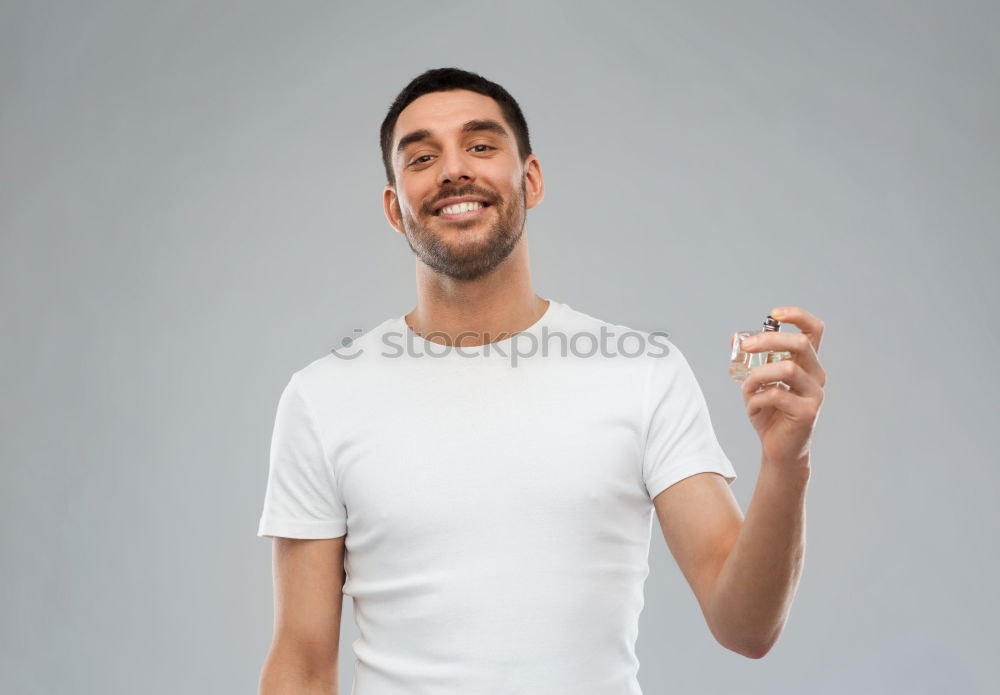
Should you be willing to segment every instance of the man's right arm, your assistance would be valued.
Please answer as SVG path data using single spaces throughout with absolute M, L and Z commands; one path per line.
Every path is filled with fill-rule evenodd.
M 344 568 L 345 536 L 329 539 L 303 539 L 275 537 L 273 541 L 274 631 L 272 644 L 261 673 L 258 695 L 335 695 L 339 692 L 338 654 L 345 573 Z

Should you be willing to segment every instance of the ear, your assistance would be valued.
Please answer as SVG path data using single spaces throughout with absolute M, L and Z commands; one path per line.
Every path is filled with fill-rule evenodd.
M 544 181 L 539 160 L 533 153 L 526 158 L 525 169 L 525 208 L 528 209 L 532 208 L 541 202 L 544 196 Z
M 404 234 L 402 223 L 402 217 L 396 193 L 393 184 L 386 184 L 383 195 L 384 213 L 391 226 L 399 233 Z

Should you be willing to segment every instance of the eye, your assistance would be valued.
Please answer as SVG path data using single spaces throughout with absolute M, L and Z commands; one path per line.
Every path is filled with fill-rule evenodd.
M 425 163 L 426 162 L 422 161 L 429 157 L 431 157 L 434 155 L 423 155 L 410 162 L 409 166 Z M 478 144 L 473 146 L 469 148 L 475 151 L 475 148 L 485 148 L 485 150 L 479 150 L 480 153 L 486 150 L 492 150 L 496 149 L 495 147 L 483 144 Z

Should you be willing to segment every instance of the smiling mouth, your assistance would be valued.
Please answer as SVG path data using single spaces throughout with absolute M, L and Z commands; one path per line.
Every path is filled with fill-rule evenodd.
M 447 214 L 441 211 L 436 212 L 434 216 L 446 221 L 462 221 L 476 218 L 484 214 L 487 209 L 492 207 L 492 205 L 488 203 L 483 203 L 479 208 L 463 212 Z

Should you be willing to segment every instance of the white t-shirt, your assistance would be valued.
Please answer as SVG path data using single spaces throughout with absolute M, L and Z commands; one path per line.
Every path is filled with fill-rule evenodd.
M 685 357 L 664 335 L 609 324 L 552 299 L 537 323 L 507 339 L 473 347 L 449 347 L 416 335 L 400 315 L 294 373 L 280 397 L 271 445 L 269 477 L 257 535 L 318 539 L 345 536 L 345 594 L 352 597 L 357 627 L 353 695 L 639 695 L 635 649 L 654 513 L 652 498 L 678 480 L 708 470 L 735 481 L 736 472 L 717 441 L 703 394 Z

